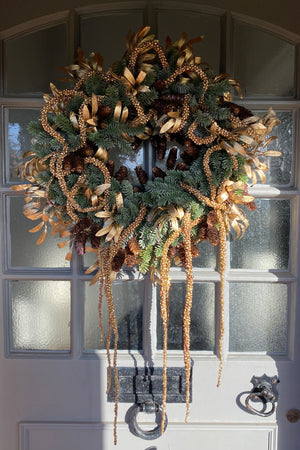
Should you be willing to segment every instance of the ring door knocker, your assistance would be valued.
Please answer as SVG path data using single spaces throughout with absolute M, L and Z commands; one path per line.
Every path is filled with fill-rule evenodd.
M 134 404 L 131 411 L 129 421 L 130 428 L 133 433 L 137 436 L 143 439 L 150 440 L 158 439 L 161 435 L 161 428 L 160 424 L 162 419 L 162 407 L 157 403 L 151 400 L 147 400 L 143 403 Z M 137 421 L 137 417 L 139 412 L 145 412 L 149 414 L 156 414 L 156 421 L 157 425 L 154 429 L 150 430 L 144 430 L 138 425 Z M 165 431 L 167 427 L 167 417 L 165 414 L 165 418 L 164 431 Z
M 265 374 L 260 377 L 252 376 L 251 383 L 253 384 L 253 388 L 247 397 L 245 401 L 245 405 L 248 410 L 252 413 L 262 417 L 266 417 L 270 416 L 274 413 L 275 409 L 275 404 L 278 400 L 279 395 L 276 387 L 279 382 L 278 376 L 269 377 Z M 258 402 L 263 405 L 263 409 L 259 410 L 252 406 L 250 402 L 254 403 Z M 266 412 L 268 402 L 271 403 L 271 408 Z

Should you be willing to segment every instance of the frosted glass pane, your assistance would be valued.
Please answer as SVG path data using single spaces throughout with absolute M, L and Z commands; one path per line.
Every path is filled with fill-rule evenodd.
M 66 281 L 11 281 L 11 292 L 12 298 L 11 303 L 13 346 L 13 350 L 70 350 L 70 316 L 71 312 L 70 299 L 70 283 Z
M 59 87 L 66 84 L 58 81 L 64 73 L 56 68 L 69 64 L 67 53 L 67 34 L 66 25 L 62 24 L 56 26 L 13 38 L 4 41 L 4 76 L 5 93 L 9 95 L 29 95 L 33 93 L 40 93 L 49 92 L 49 85 L 50 81 Z
M 58 235 L 50 236 L 50 227 L 44 243 L 37 247 L 36 243 L 42 231 L 35 233 L 30 233 L 29 230 L 37 225 L 40 221 L 32 221 L 26 218 L 23 214 L 24 198 L 18 196 L 10 198 L 9 227 L 10 234 L 7 238 L 10 245 L 11 259 L 11 266 L 37 267 L 41 268 L 58 267 L 64 267 L 68 268 L 70 264 L 64 259 L 68 251 L 68 246 L 60 250 L 57 246 L 58 243 L 64 241 Z
M 143 25 L 143 10 L 138 11 L 128 11 L 128 12 L 104 14 L 96 17 L 81 18 L 80 25 L 81 43 L 81 47 L 86 55 L 89 55 L 91 52 L 100 53 L 104 59 L 104 68 L 107 69 L 115 61 L 120 60 L 126 49 L 126 37 L 129 30 L 136 31 Z
M 289 261 L 289 245 L 290 223 L 290 202 L 287 200 L 266 200 L 256 199 L 257 211 L 246 210 L 246 214 L 250 224 L 241 240 L 231 240 L 231 268 L 257 269 L 267 270 L 272 269 L 288 269 Z
M 116 281 L 112 286 L 116 317 L 117 317 L 119 337 L 118 344 L 118 349 L 142 349 L 142 333 L 144 284 L 142 281 L 126 281 L 118 283 Z M 98 310 L 99 292 L 99 285 L 97 284 L 90 286 L 86 283 L 85 294 L 84 333 L 84 343 L 85 349 L 96 349 L 105 348 L 106 343 L 102 347 L 100 344 L 100 335 Z M 106 301 L 104 296 L 102 307 L 102 320 L 104 331 L 104 339 L 106 338 L 107 332 L 107 323 L 108 317 Z
M 270 134 L 270 136 L 275 136 L 278 138 L 266 147 L 267 150 L 277 150 L 281 152 L 281 157 L 272 157 L 269 159 L 270 163 L 270 167 L 266 175 L 266 179 L 265 184 L 276 185 L 289 185 L 292 181 L 292 167 L 294 144 L 294 135 L 293 112 L 275 112 L 281 123 L 275 127 Z M 260 183 L 260 179 L 258 176 L 258 183 Z M 260 115 L 264 113 L 259 112 Z
M 229 349 L 233 352 L 251 352 L 262 351 L 274 353 L 281 353 L 286 352 L 287 348 L 288 306 L 288 290 L 287 285 L 282 284 L 252 283 L 232 283 L 230 286 L 230 328 Z
M 30 144 L 31 137 L 27 131 L 27 128 L 30 121 L 37 120 L 40 114 L 39 110 L 35 109 L 10 109 L 8 113 L 7 138 L 9 157 L 9 177 L 10 181 L 21 182 L 19 177 L 17 175 L 17 171 L 23 162 L 22 155 L 31 148 L 31 142 Z
M 242 91 L 245 96 L 261 97 L 276 96 L 288 97 L 295 95 L 294 74 L 295 46 L 271 34 L 241 23 L 235 22 L 234 26 L 233 45 L 233 56 L 234 78 L 242 81 Z
M 211 351 L 214 349 L 215 321 L 215 288 L 213 283 L 194 283 L 193 294 L 193 303 L 191 315 L 190 349 L 195 350 L 202 350 Z M 175 282 L 171 284 L 170 297 L 170 310 L 168 334 L 168 348 L 176 350 L 183 348 L 182 319 L 185 301 L 185 283 L 179 282 Z M 160 315 L 159 298 L 158 301 L 158 324 L 157 343 L 158 349 L 162 349 L 163 345 L 163 329 Z
M 194 44 L 194 50 L 196 55 L 201 56 L 203 62 L 210 64 L 216 73 L 219 73 L 220 59 L 220 16 L 198 13 L 193 11 L 179 10 L 174 11 L 168 10 L 166 11 L 158 11 L 158 15 L 157 19 L 158 25 L 158 37 L 162 45 L 165 46 L 166 37 L 170 36 L 173 42 L 179 39 L 182 32 L 188 33 L 188 37 L 189 39 L 204 35 L 204 39 L 200 43 Z

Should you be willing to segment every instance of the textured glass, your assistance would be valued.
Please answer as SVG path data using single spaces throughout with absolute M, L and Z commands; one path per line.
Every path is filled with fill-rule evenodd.
M 270 136 L 275 136 L 278 138 L 266 147 L 266 150 L 277 150 L 281 152 L 281 157 L 269 157 L 270 166 L 269 169 L 266 173 L 266 179 L 265 184 L 276 185 L 289 185 L 292 181 L 292 167 L 294 144 L 294 135 L 293 112 L 276 112 L 276 114 L 281 123 L 275 127 L 269 135 Z M 258 114 L 263 117 L 263 112 L 259 111 Z M 260 179 L 258 176 L 258 183 L 261 183 Z
M 66 65 L 70 62 L 67 53 L 67 32 L 66 25 L 61 24 L 56 26 L 13 38 L 4 41 L 4 67 L 6 68 L 4 82 L 6 95 L 29 95 L 33 93 L 37 93 L 41 94 L 50 90 L 49 85 L 50 81 L 59 87 L 66 85 L 58 80 L 63 77 L 63 72 L 57 69 L 57 67 Z
M 11 303 L 13 346 L 13 350 L 70 350 L 70 316 L 71 312 L 70 299 L 70 283 L 66 281 L 37 281 L 30 280 L 26 281 L 11 281 L 11 292 L 12 298 Z
M 288 289 L 286 284 L 254 283 L 230 283 L 230 326 L 229 350 L 233 352 L 254 352 L 261 351 L 273 353 L 282 353 L 287 351 L 288 308 Z
M 10 181 L 22 182 L 18 176 L 18 170 L 24 161 L 22 155 L 31 149 L 31 137 L 27 130 L 29 122 L 39 119 L 40 114 L 39 110 L 33 109 L 10 109 L 8 113 L 7 138 L 9 157 L 9 177 Z
M 68 245 L 60 250 L 56 245 L 64 240 L 57 236 L 50 236 L 51 228 L 49 225 L 47 235 L 45 241 L 40 245 L 35 245 L 43 230 L 32 234 L 28 231 L 40 223 L 40 220 L 32 221 L 26 218 L 23 214 L 24 198 L 17 196 L 10 198 L 10 212 L 9 217 L 10 219 L 8 232 L 11 234 L 7 237 L 11 255 L 11 266 L 37 267 L 41 268 L 56 267 L 69 267 L 69 263 L 64 259 L 68 251 Z
M 188 32 L 188 40 L 202 35 L 205 38 L 199 43 L 194 44 L 194 50 L 196 55 L 201 56 L 202 62 L 207 62 L 214 69 L 216 73 L 219 73 L 220 61 L 220 44 L 221 40 L 220 31 L 220 17 L 216 15 L 211 15 L 188 11 L 189 10 L 169 10 L 165 11 L 161 10 L 158 14 L 157 20 L 158 24 L 158 37 L 162 45 L 165 46 L 166 37 L 170 36 L 173 42 L 177 41 L 180 38 L 183 31 Z
M 193 290 L 193 304 L 191 314 L 190 348 L 194 350 L 212 351 L 214 348 L 215 322 L 215 288 L 213 283 L 203 283 L 195 282 Z M 170 311 L 168 331 L 168 348 L 175 350 L 183 348 L 182 320 L 185 301 L 186 288 L 186 284 L 181 282 L 175 282 L 171 284 L 170 297 Z M 158 318 L 157 343 L 158 349 L 162 349 L 163 345 L 163 328 L 160 313 L 159 298 L 158 301 Z
M 266 200 L 256 199 L 257 211 L 246 210 L 246 214 L 250 224 L 241 240 L 231 240 L 231 267 L 236 268 L 265 270 L 274 269 L 288 269 L 289 261 L 289 245 L 290 223 L 290 200 Z
M 104 14 L 100 16 L 86 17 L 81 18 L 80 25 L 81 47 L 87 56 L 92 52 L 99 52 L 104 59 L 104 68 L 108 69 L 114 61 L 120 60 L 125 50 L 126 37 L 128 33 L 128 30 L 136 31 L 143 25 L 143 11 L 126 11 L 114 13 Z
M 241 80 L 242 91 L 245 96 L 262 97 L 280 96 L 285 97 L 295 96 L 294 73 L 295 46 L 271 34 L 241 23 L 235 22 L 234 26 L 233 45 L 233 56 L 234 78 Z
M 142 281 L 124 281 L 122 282 L 115 282 L 112 287 L 115 310 L 118 326 L 119 337 L 118 344 L 118 348 L 127 350 L 134 349 L 142 349 L 142 335 L 143 315 L 142 310 L 143 306 L 144 284 Z M 85 349 L 98 349 L 105 348 L 105 344 L 107 332 L 108 315 L 106 301 L 104 295 L 102 306 L 102 319 L 104 335 L 104 345 L 100 345 L 100 334 L 98 308 L 99 296 L 99 284 L 91 286 L 87 284 L 85 290 L 84 336 L 84 343 Z M 113 332 L 111 345 L 113 347 Z

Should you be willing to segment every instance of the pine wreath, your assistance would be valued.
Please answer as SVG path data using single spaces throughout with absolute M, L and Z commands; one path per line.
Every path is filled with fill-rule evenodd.
M 132 268 L 137 263 L 142 274 L 150 271 L 153 282 L 159 281 L 161 288 L 160 307 L 164 333 L 163 342 L 163 418 L 161 426 L 163 431 L 166 405 L 167 381 L 167 339 L 170 283 L 169 272 L 172 260 L 184 267 L 186 275 L 186 299 L 183 314 L 184 360 L 186 375 L 186 421 L 189 414 L 190 386 L 190 316 L 192 303 L 193 275 L 192 258 L 199 254 L 196 244 L 207 239 L 220 248 L 220 306 L 221 310 L 219 352 L 220 357 L 219 386 L 222 369 L 222 343 L 224 331 L 223 292 L 226 257 L 226 236 L 231 227 L 241 238 L 248 224 L 242 205 L 252 210 L 256 208 L 253 197 L 247 193 L 248 179 L 255 183 L 258 175 L 264 183 L 269 156 L 279 156 L 279 152 L 265 150 L 274 137 L 265 138 L 279 121 L 271 108 L 262 119 L 247 109 L 232 102 L 230 91 L 233 86 L 238 89 L 238 83 L 226 74 L 215 76 L 193 52 L 193 44 L 202 38 L 188 40 L 185 33 L 174 43 L 168 38 L 164 50 L 153 35 L 148 35 L 150 27 L 144 27 L 135 34 L 128 33 L 125 55 L 106 72 L 102 70 L 102 57 L 96 53 L 87 59 L 79 49 L 76 63 L 63 69 L 74 87 L 60 91 L 51 83 L 52 96 L 45 95 L 40 121 L 28 125 L 33 138 L 32 149 L 24 155 L 26 159 L 21 170 L 23 177 L 30 183 L 13 186 L 15 190 L 24 191 L 25 199 L 24 213 L 30 220 L 41 220 L 31 231 L 42 232 L 36 244 L 43 243 L 50 225 L 52 234 L 59 233 L 60 237 L 69 237 L 59 246 L 72 245 L 66 258 L 71 259 L 72 247 L 82 256 L 88 248 L 96 253 L 98 259 L 86 272 L 96 272 L 92 283 L 100 281 L 100 317 L 103 287 L 109 311 L 107 345 L 109 368 L 111 332 L 114 336 L 113 362 L 116 394 L 115 413 L 115 444 L 118 403 L 118 382 L 117 359 L 118 330 L 112 293 L 112 283 L 124 264 Z M 133 154 L 146 141 L 150 141 L 158 159 L 165 162 L 164 170 L 154 166 L 152 180 L 140 165 L 135 170 L 140 184 L 134 187 L 128 179 L 128 166 L 116 167 L 109 157 L 110 150 L 116 147 L 121 154 Z

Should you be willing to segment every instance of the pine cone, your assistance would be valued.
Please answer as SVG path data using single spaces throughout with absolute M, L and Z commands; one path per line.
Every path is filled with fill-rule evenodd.
M 193 162 L 194 158 L 193 158 L 189 155 L 188 155 L 186 151 L 181 151 L 180 154 L 180 156 L 184 163 L 188 164 L 189 166 Z
M 207 236 L 210 242 L 213 246 L 217 246 L 219 243 L 219 235 L 218 230 L 214 227 L 208 227 L 207 232 Z
M 176 106 L 179 105 L 183 105 L 184 101 L 184 95 L 182 94 L 177 94 L 167 93 L 160 96 L 160 98 L 161 100 L 175 104 Z
M 165 83 L 163 80 L 157 80 L 154 85 L 154 86 L 157 91 L 161 91 L 165 89 L 166 88 Z
M 125 260 L 125 249 L 120 249 L 114 257 L 112 261 L 111 266 L 112 271 L 118 272 L 120 271 Z
M 125 265 L 129 267 L 133 267 L 136 263 L 136 256 L 132 253 L 128 247 L 126 247 L 125 250 L 125 259 L 124 261 Z
M 199 147 L 196 146 L 190 139 L 186 139 L 184 142 L 185 148 L 186 146 L 186 151 L 187 155 L 193 159 L 197 159 L 199 152 Z
M 128 242 L 128 247 L 131 252 L 136 256 L 137 255 L 139 255 L 140 251 L 140 247 L 136 238 L 134 237 L 132 237 Z
M 111 113 L 112 111 L 110 107 L 108 106 L 99 106 L 97 114 L 99 118 L 104 118 L 108 117 Z
M 158 143 L 157 152 L 157 157 L 159 160 L 163 160 L 165 157 L 167 146 L 167 144 L 166 139 L 160 139 Z
M 140 192 L 142 192 L 142 189 L 138 186 L 134 186 L 133 189 L 134 194 L 135 193 Z
M 185 255 L 185 251 L 183 245 L 184 244 L 180 244 L 178 247 L 178 255 L 180 259 L 182 265 L 184 268 L 186 264 Z
M 100 226 L 99 226 L 95 224 L 91 226 L 90 233 L 90 239 L 91 245 L 93 249 L 97 249 L 100 247 L 101 243 L 101 237 L 97 236 L 96 237 L 96 233 L 100 230 Z
M 141 166 L 137 166 L 135 169 L 138 178 L 140 183 L 143 185 L 147 183 L 148 179 L 147 173 L 143 170 Z
M 86 145 L 86 146 L 80 149 L 79 151 L 79 155 L 83 157 L 93 157 L 95 153 L 95 152 L 92 146 Z
M 77 233 L 74 243 L 74 247 L 76 252 L 79 256 L 83 256 L 85 253 L 85 245 L 87 238 L 87 234 L 86 232 L 82 232 L 78 234 Z
M 237 117 L 241 120 L 243 120 L 249 117 L 253 116 L 253 114 L 251 111 L 244 107 L 231 102 L 224 102 L 224 105 L 228 107 L 232 113 L 234 115 Z
M 63 161 L 63 169 L 66 171 L 71 171 L 73 169 L 74 159 L 74 154 L 71 153 L 71 154 L 66 155 L 66 156 Z
M 176 147 L 172 147 L 169 152 L 169 153 L 166 164 L 166 168 L 169 170 L 175 169 L 174 168 L 176 163 L 177 157 L 177 149 Z
M 213 210 L 209 212 L 207 216 L 207 225 L 211 227 L 215 226 L 218 221 L 217 213 Z
M 82 173 L 84 170 L 84 159 L 79 155 L 74 155 L 73 166 L 73 167 L 77 172 Z
M 188 169 L 187 165 L 185 163 L 181 162 L 179 162 L 176 167 L 175 169 L 177 170 L 184 171 Z
M 171 260 L 176 255 L 177 251 L 176 247 L 170 246 L 168 250 L 168 256 Z
M 113 176 L 114 172 L 115 165 L 113 161 L 112 160 L 108 160 L 106 163 L 106 166 L 109 172 L 110 176 Z
M 128 176 L 128 171 L 126 166 L 121 166 L 115 175 L 115 178 L 120 182 L 127 178 Z
M 156 177 L 161 178 L 165 178 L 166 174 L 167 175 L 163 170 L 158 167 L 154 167 L 152 170 L 153 175 Z
M 191 250 L 192 256 L 193 258 L 198 257 L 200 253 L 197 247 L 195 246 L 197 245 L 191 244 Z
M 98 124 L 98 128 L 103 129 L 105 129 L 107 127 L 107 123 L 105 122 L 101 122 Z
M 205 222 L 201 222 L 198 227 L 198 238 L 202 241 L 208 240 L 207 239 L 207 224 Z

